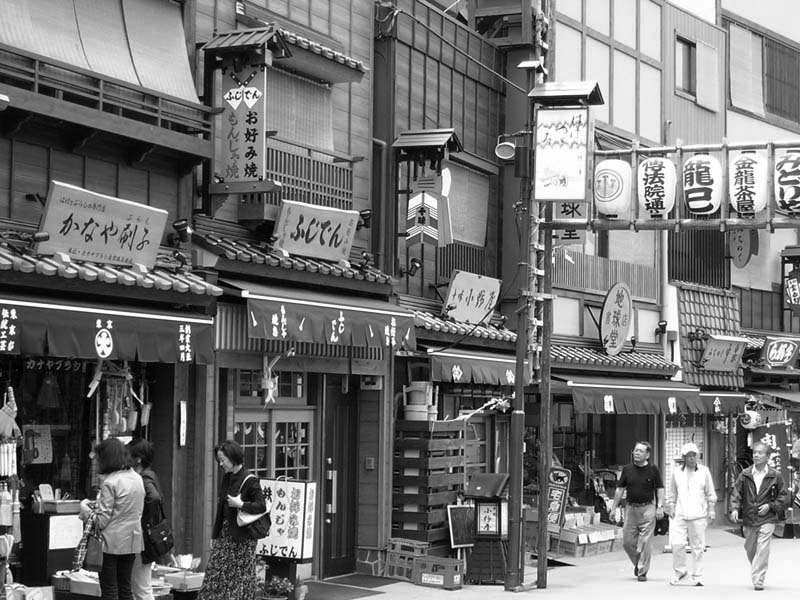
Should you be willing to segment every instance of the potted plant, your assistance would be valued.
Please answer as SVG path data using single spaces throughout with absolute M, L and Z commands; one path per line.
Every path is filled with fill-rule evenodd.
M 290 579 L 286 577 L 273 576 L 263 585 L 263 594 L 262 598 L 265 600 L 276 600 L 280 599 L 284 600 L 288 600 L 292 597 L 295 586 Z

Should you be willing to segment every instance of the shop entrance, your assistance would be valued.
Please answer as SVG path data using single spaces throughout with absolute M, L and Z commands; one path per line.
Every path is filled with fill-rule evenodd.
M 347 375 L 326 375 L 323 420 L 323 435 L 324 439 L 322 497 L 322 528 L 323 540 L 321 579 L 354 572 L 356 555 L 357 473 L 357 406 L 355 380 Z

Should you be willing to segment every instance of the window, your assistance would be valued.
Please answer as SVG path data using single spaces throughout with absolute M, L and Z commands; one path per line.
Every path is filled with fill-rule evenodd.
M 765 62 L 764 77 L 765 106 L 767 112 L 794 121 L 800 120 L 800 87 L 797 82 L 800 77 L 800 53 L 795 49 L 770 39 L 764 39 Z
M 676 38 L 675 55 L 675 81 L 676 89 L 692 96 L 696 95 L 697 86 L 696 69 L 696 44 L 679 37 Z

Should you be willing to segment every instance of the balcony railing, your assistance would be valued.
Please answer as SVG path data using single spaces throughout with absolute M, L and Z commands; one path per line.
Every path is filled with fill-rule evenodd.
M 553 274 L 553 287 L 580 291 L 595 292 L 603 295 L 617 282 L 627 283 L 635 299 L 646 301 L 660 302 L 658 270 L 654 267 L 629 263 L 580 253 L 570 250 L 560 249 L 554 252 L 555 260 Z

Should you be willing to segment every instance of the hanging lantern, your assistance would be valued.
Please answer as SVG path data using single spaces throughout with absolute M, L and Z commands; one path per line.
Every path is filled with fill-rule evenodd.
M 607 159 L 596 164 L 594 182 L 594 200 L 598 212 L 610 217 L 616 217 L 629 210 L 632 186 L 632 169 L 629 163 L 618 159 Z
M 775 164 L 774 191 L 778 212 L 790 215 L 800 215 L 800 149 L 791 149 L 784 154 L 776 158 Z
M 647 214 L 653 219 L 665 218 L 674 206 L 676 193 L 677 171 L 673 162 L 665 158 L 659 157 L 652 157 L 643 161 L 639 166 L 637 175 L 638 183 L 638 198 L 641 214 Z
M 729 190 L 731 207 L 742 217 L 751 218 L 766 208 L 768 187 L 767 174 L 767 165 L 764 158 L 753 152 L 743 152 L 737 156 L 733 157 L 729 164 Z
M 722 195 L 722 167 L 716 158 L 707 154 L 697 154 L 688 159 L 684 164 L 683 169 L 684 200 L 690 212 L 699 215 L 710 215 L 714 213 L 720 208 Z

